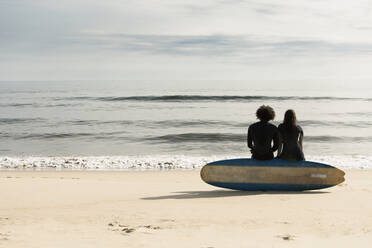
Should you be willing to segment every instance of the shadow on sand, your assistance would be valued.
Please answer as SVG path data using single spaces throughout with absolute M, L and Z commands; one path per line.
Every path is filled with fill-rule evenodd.
M 291 195 L 322 194 L 326 194 L 330 192 L 324 191 L 240 191 L 218 190 L 212 190 L 210 191 L 187 191 L 171 192 L 175 194 L 169 195 L 150 197 L 145 197 L 140 199 L 145 200 L 152 200 L 175 199 L 185 199 L 208 198 L 231 197 L 237 196 L 241 196 L 262 195 L 273 195 L 278 194 L 278 195 L 282 194 Z

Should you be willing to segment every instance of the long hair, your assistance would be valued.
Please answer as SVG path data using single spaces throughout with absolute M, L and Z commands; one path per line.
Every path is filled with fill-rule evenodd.
M 283 125 L 287 128 L 292 128 L 297 126 L 297 120 L 296 115 L 294 110 L 290 109 L 286 111 L 284 117 Z

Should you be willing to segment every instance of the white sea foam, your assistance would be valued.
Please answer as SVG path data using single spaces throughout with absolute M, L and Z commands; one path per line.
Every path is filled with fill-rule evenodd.
M 328 164 L 338 168 L 347 169 L 372 169 L 372 156 L 356 155 L 343 156 L 337 155 L 333 155 L 335 156 L 306 156 L 307 160 L 317 162 Z
M 199 169 L 208 162 L 225 159 L 236 158 L 236 156 L 208 156 L 162 155 L 155 156 L 151 155 L 145 156 L 97 156 L 75 157 L 0 157 L 0 169 L 28 169 L 41 170 L 45 169 L 68 170 L 153 170 L 176 169 Z M 320 162 L 344 169 L 372 169 L 372 156 L 307 156 L 308 161 Z

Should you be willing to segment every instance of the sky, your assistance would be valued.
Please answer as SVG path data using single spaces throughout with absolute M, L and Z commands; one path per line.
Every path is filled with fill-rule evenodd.
M 294 80 L 315 80 L 329 82 L 342 82 L 348 84 L 368 85 L 372 78 L 372 2 L 368 0 L 173 0 L 65 0 L 0 0 L 0 80 L 131 80 L 135 79 L 156 80 Z

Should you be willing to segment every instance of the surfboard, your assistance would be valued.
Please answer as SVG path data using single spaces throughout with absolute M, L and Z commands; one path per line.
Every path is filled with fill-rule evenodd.
M 208 184 L 219 187 L 237 190 L 260 191 L 298 191 L 322 189 L 334 186 L 343 182 L 345 173 L 339 169 L 329 165 L 321 163 L 306 161 L 298 161 L 294 162 L 281 159 L 266 160 L 266 161 L 242 158 L 243 159 L 234 159 L 217 161 L 206 164 L 200 171 L 202 180 Z

